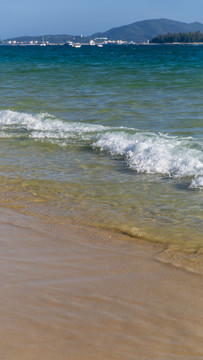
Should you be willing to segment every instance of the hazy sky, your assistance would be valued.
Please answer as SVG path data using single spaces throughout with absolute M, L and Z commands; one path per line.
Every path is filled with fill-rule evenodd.
M 119 26 L 146 19 L 153 19 L 162 17 L 187 22 L 199 21 L 203 23 L 203 0 L 108 0 L 1 0 L 0 13 L 0 38 L 3 39 L 10 37 L 23 35 L 60 34 L 69 34 L 78 35 L 76 34 L 90 35 L 95 32 L 99 31 L 103 32 L 113 27 Z

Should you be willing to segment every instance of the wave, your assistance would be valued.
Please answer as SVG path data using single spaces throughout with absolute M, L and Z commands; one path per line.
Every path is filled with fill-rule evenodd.
M 48 141 L 63 146 L 69 145 L 76 140 L 79 145 L 85 144 L 91 148 L 107 152 L 112 155 L 122 157 L 130 169 L 139 173 L 156 174 L 158 173 L 173 178 L 180 178 L 191 177 L 190 188 L 203 188 L 203 149 L 202 144 L 195 139 L 191 137 L 171 136 L 167 134 L 143 131 L 131 128 L 106 126 L 79 122 L 69 122 L 58 119 L 51 115 L 46 113 L 42 113 L 35 115 L 7 110 L 0 111 L 0 124 L 2 137 L 15 137 L 22 133 L 22 136 L 40 141 Z
M 103 151 L 107 151 L 113 155 L 119 155 L 124 157 L 129 167 L 133 170 L 142 173 L 154 174 L 159 173 L 173 178 L 194 177 L 190 185 L 190 188 L 203 187 L 203 153 L 201 148 L 198 143 L 197 144 L 193 138 L 186 138 L 171 136 L 165 134 L 148 132 L 138 133 L 129 136 L 122 132 L 119 134 L 106 134 L 93 144 L 94 147 Z

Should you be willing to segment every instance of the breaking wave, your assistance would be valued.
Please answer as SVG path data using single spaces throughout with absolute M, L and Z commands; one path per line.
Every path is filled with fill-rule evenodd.
M 123 131 L 119 134 L 105 134 L 97 141 L 92 145 L 104 151 L 108 151 L 113 155 L 119 155 L 124 157 L 128 165 L 131 169 L 140 173 L 146 173 L 151 174 L 160 173 L 174 178 L 193 177 L 193 179 L 190 185 L 190 188 L 203 187 L 203 152 L 201 146 L 192 138 L 186 138 L 171 136 L 160 133 L 143 132 L 128 136 Z
M 0 137 L 17 137 L 21 136 L 40 141 L 47 141 L 64 146 L 68 145 L 75 141 L 80 145 L 84 144 L 94 149 L 105 151 L 114 156 L 119 156 L 125 160 L 129 168 L 139 173 L 143 173 L 154 174 L 158 173 L 173 178 L 181 178 L 190 177 L 190 188 L 203 188 L 203 145 L 195 139 L 191 137 L 171 136 L 167 134 L 143 131 L 121 127 L 115 127 L 84 123 L 80 122 L 68 122 L 57 119 L 53 116 L 46 113 L 42 113 L 35 115 L 7 110 L 0 111 Z

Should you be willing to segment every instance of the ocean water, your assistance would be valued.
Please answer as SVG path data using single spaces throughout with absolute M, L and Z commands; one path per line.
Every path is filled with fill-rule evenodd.
M 88 224 L 129 234 L 136 239 L 140 238 L 174 244 L 184 249 L 203 250 L 203 46 L 107 46 L 102 48 L 86 46 L 77 49 L 66 46 L 50 47 L 6 47 L 0 46 L 0 205 L 11 207 L 23 212 L 39 216 L 50 221 L 65 223 L 72 222 Z

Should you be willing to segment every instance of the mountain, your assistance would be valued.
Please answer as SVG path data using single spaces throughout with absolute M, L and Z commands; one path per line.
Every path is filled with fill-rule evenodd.
M 174 33 L 185 33 L 199 31 L 203 33 L 203 24 L 196 22 L 191 23 L 187 23 L 166 19 L 154 19 L 150 20 L 146 20 L 132 23 L 132 24 L 122 26 L 114 28 L 102 33 L 96 33 L 90 36 L 85 37 L 70 35 L 54 35 L 34 36 L 28 36 L 16 37 L 11 39 L 7 39 L 7 43 L 10 40 L 12 41 L 23 42 L 35 41 L 42 42 L 42 37 L 45 42 L 48 41 L 55 44 L 64 43 L 69 41 L 80 42 L 88 42 L 92 39 L 99 38 L 108 38 L 108 40 L 121 40 L 129 42 L 131 41 L 139 43 L 145 42 L 161 34 Z
M 6 41 L 13 41 L 29 43 L 31 41 L 36 41 L 40 43 L 43 41 L 46 42 L 51 42 L 57 44 L 64 43 L 70 41 L 77 40 L 79 41 L 81 37 L 82 36 L 76 36 L 63 34 L 61 35 L 54 35 L 28 36 L 23 36 L 12 38 L 7 39 Z
M 154 19 L 150 20 L 146 20 L 132 23 L 132 24 L 122 26 L 114 28 L 102 33 L 97 33 L 92 35 L 91 38 L 102 37 L 106 37 L 110 40 L 119 40 L 140 42 L 144 42 L 151 39 L 156 36 L 161 34 L 174 33 L 194 31 L 198 31 L 203 32 L 203 24 L 196 22 L 187 24 L 187 23 L 165 19 Z

